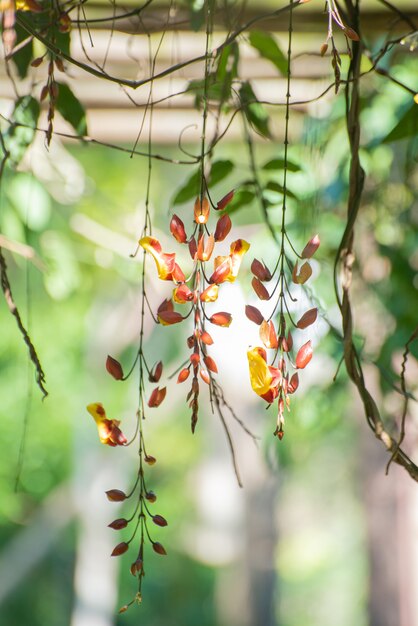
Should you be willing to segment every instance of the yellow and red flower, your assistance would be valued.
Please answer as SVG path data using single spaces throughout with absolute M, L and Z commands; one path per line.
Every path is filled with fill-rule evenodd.
M 127 443 L 127 439 L 120 429 L 119 425 L 121 421 L 107 418 L 105 410 L 101 403 L 92 403 L 87 406 L 87 409 L 94 419 L 98 428 L 98 432 L 101 443 L 114 447 L 118 445 L 124 445 Z
M 184 274 L 175 260 L 175 253 L 163 253 L 161 244 L 155 237 L 145 236 L 138 242 L 143 248 L 153 256 L 157 267 L 158 275 L 161 280 L 169 280 L 178 283 L 184 282 L 185 278 Z

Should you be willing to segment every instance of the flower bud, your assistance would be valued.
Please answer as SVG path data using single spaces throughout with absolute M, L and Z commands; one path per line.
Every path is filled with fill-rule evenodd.
M 106 365 L 106 369 L 111 376 L 116 380 L 122 380 L 124 377 L 123 370 L 121 364 L 115 359 L 109 355 L 107 356 Z
M 164 555 L 168 554 L 167 553 L 165 549 L 161 543 L 157 542 L 152 542 L 152 546 L 154 550 L 157 554 Z
M 105 492 L 107 497 L 109 501 L 116 502 L 123 501 L 127 499 L 127 495 L 122 491 L 118 489 L 113 489 Z
M 157 514 L 152 517 L 152 521 L 158 526 L 163 527 L 167 526 L 167 522 L 165 518 L 162 516 Z
M 194 207 L 194 212 L 195 222 L 198 224 L 206 224 L 208 220 L 210 210 L 209 203 L 206 197 L 204 197 L 202 203 L 199 198 L 196 199 Z
M 119 530 L 124 528 L 128 525 L 128 521 L 124 518 L 119 518 L 108 524 L 108 528 L 109 527 L 115 530 Z
M 111 556 L 118 556 L 124 553 L 128 550 L 129 546 L 129 544 L 125 542 L 120 542 L 122 543 L 117 544 L 113 550 L 111 554 Z

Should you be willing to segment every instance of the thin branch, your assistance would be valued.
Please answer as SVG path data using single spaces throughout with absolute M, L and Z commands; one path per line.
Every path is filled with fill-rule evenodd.
M 49 394 L 45 388 L 45 375 L 35 348 L 30 337 L 23 324 L 17 307 L 14 301 L 7 273 L 7 264 L 0 247 L 0 273 L 1 285 L 5 300 L 11 314 L 15 317 L 17 325 L 27 346 L 31 360 L 35 367 L 36 379 L 37 384 L 45 398 Z

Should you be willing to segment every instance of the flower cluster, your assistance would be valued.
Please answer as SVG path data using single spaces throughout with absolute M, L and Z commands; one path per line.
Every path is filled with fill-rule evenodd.
M 317 308 L 312 308 L 305 312 L 296 323 L 292 319 L 287 303 L 287 296 L 292 300 L 284 268 L 285 253 L 283 245 L 274 271 L 270 272 L 265 264 L 256 259 L 252 263 L 251 269 L 253 274 L 252 287 L 260 300 L 270 300 L 278 290 L 279 294 L 271 316 L 266 320 L 259 309 L 250 305 L 246 305 L 246 314 L 249 319 L 260 326 L 259 334 L 264 347 L 254 347 L 247 352 L 249 367 L 250 381 L 254 392 L 270 404 L 277 400 L 278 404 L 277 426 L 274 434 L 283 439 L 284 408 L 290 409 L 290 395 L 296 391 L 299 385 L 298 370 L 306 368 L 312 357 L 312 345 L 310 340 L 303 344 L 292 360 L 293 338 L 286 319 L 297 329 L 305 329 L 315 322 L 317 315 Z M 317 235 L 308 242 L 300 256 L 302 263 L 300 267 L 297 261 L 293 267 L 292 276 L 293 283 L 301 285 L 307 282 L 313 272 L 309 260 L 321 244 Z M 273 279 L 278 270 L 278 277 L 270 294 L 265 284 Z M 273 350 L 273 360 L 269 366 L 266 349 Z M 277 309 L 279 310 L 277 326 L 273 322 L 272 318 Z M 289 369 L 296 370 L 291 376 Z
M 227 282 L 234 282 L 238 275 L 243 256 L 251 245 L 242 239 L 232 241 L 228 255 L 215 257 L 212 270 L 207 269 L 216 244 L 223 241 L 229 233 L 232 226 L 230 216 L 225 212 L 217 221 L 215 229 L 211 234 L 207 226 L 210 215 L 210 206 L 207 197 L 196 199 L 194 206 L 194 226 L 192 234 L 188 236 L 183 222 L 177 215 L 173 215 L 170 224 L 170 232 L 178 243 L 187 245 L 193 266 L 188 279 L 176 260 L 176 254 L 163 252 L 162 246 L 156 238 L 149 236 L 142 237 L 139 244 L 155 259 L 159 279 L 175 283 L 171 297 L 164 300 L 158 308 L 156 318 L 161 325 L 171 325 L 180 323 L 192 316 L 193 322 L 193 332 L 187 339 L 187 345 L 191 353 L 186 364 L 181 368 L 176 382 L 183 383 L 192 375 L 191 385 L 187 398 L 191 411 L 191 426 L 193 433 L 198 419 L 200 380 L 211 387 L 212 376 L 218 372 L 216 362 L 208 353 L 208 346 L 213 345 L 213 340 L 206 328 L 207 323 L 227 328 L 233 322 L 230 313 L 221 311 L 207 314 L 206 306 L 217 301 L 220 285 Z M 155 395 L 150 398 L 149 406 L 156 406 L 161 403 L 165 396 L 160 390 L 155 390 Z M 216 206 L 216 210 L 224 210 L 233 197 L 233 192 L 229 192 Z M 175 304 L 188 309 L 183 313 L 175 309 Z

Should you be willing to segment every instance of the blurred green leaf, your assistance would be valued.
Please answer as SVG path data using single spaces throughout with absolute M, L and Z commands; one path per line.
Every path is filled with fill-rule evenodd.
M 273 36 L 269 33 L 261 31 L 251 31 L 249 38 L 250 43 L 259 53 L 262 57 L 272 62 L 282 75 L 287 74 L 287 60 Z
M 14 110 L 11 117 L 12 123 L 4 136 L 5 145 L 10 154 L 11 161 L 16 165 L 20 162 L 29 146 L 32 142 L 34 137 L 40 110 L 40 104 L 31 96 L 25 96 L 20 98 L 16 101 Z
M 241 87 L 239 93 L 243 111 L 248 121 L 255 130 L 265 137 L 271 138 L 271 133 L 269 127 L 269 117 L 264 106 L 259 102 L 249 82 L 244 82 Z
M 284 187 L 280 184 L 274 181 L 269 181 L 266 186 L 266 189 L 279 193 L 283 195 L 284 195 Z M 286 193 L 287 197 L 291 197 L 292 198 L 297 199 L 297 197 L 292 191 L 287 188 Z
M 234 197 L 230 204 L 227 205 L 226 212 L 230 214 L 238 210 L 254 201 L 255 197 L 255 192 L 250 190 L 244 189 L 240 189 L 235 192 Z
M 17 69 L 19 77 L 23 79 L 26 77 L 29 66 L 33 57 L 33 40 L 23 28 L 17 23 L 15 24 L 16 40 L 16 46 L 26 39 L 28 40 L 26 44 L 15 53 L 12 55 L 12 60 Z
M 263 164 L 262 169 L 265 170 L 284 170 L 284 166 L 285 164 L 284 159 L 279 158 L 275 158 L 270 160 Z M 292 161 L 288 160 L 287 163 L 287 167 L 288 171 L 295 172 L 303 171 L 299 165 Z
M 387 143 L 404 139 L 410 137 L 415 137 L 418 133 L 418 104 L 414 103 L 404 114 L 401 118 L 398 123 L 382 141 L 382 143 Z
M 209 182 L 212 186 L 218 183 L 223 180 L 231 173 L 235 166 L 233 162 L 229 160 L 218 160 L 212 164 Z
M 56 103 L 56 108 L 65 120 L 70 123 L 78 135 L 87 135 L 87 127 L 85 109 L 67 85 L 62 83 L 58 83 L 59 89 L 58 97 Z
M 198 168 L 187 180 L 185 184 L 180 189 L 176 194 L 173 200 L 174 205 L 178 204 L 182 204 L 194 198 L 199 194 L 200 186 L 200 168 Z

